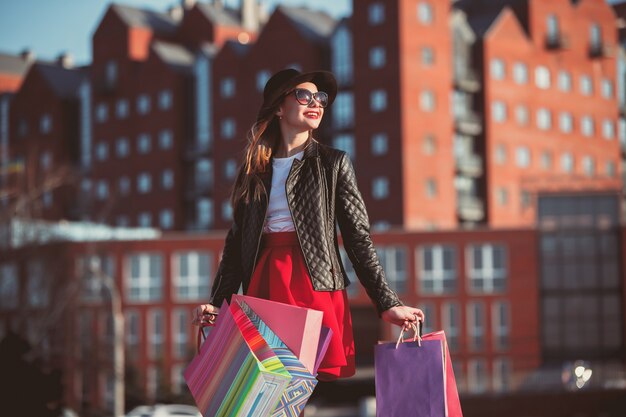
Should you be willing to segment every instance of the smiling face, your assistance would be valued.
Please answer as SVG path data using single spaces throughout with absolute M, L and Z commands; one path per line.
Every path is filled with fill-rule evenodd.
M 280 122 L 290 129 L 297 131 L 307 131 L 317 129 L 321 122 L 324 112 L 324 108 L 322 108 L 316 100 L 312 100 L 309 105 L 301 105 L 296 98 L 295 94 L 292 90 L 285 98 L 280 106 L 276 115 L 282 117 Z M 318 91 L 317 86 L 309 81 L 298 85 L 294 88 L 308 89 L 312 94 Z

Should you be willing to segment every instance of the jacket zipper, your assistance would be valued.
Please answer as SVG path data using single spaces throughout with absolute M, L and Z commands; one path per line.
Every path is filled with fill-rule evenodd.
M 260 247 L 260 243 L 263 235 L 263 229 L 265 224 L 267 212 L 269 204 L 269 201 L 267 191 L 264 184 L 262 180 L 261 181 L 261 185 L 263 188 L 264 194 L 266 201 L 266 205 L 263 217 L 263 221 L 260 233 L 257 241 L 257 245 L 253 263 L 253 269 L 256 265 L 256 263 Z

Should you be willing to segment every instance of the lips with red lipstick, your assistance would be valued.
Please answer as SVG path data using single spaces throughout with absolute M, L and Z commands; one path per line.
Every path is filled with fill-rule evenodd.
M 321 116 L 321 112 L 312 110 L 309 110 L 304 112 L 304 116 L 307 118 L 316 120 L 320 118 Z

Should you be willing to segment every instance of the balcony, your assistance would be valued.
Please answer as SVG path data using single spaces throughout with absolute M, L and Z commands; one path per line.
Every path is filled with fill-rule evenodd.
M 454 81 L 455 87 L 463 91 L 473 93 L 479 91 L 481 87 L 481 83 L 479 77 L 473 69 L 467 69 L 460 71 L 455 71 L 454 77 Z
M 457 198 L 457 211 L 458 215 L 462 221 L 478 222 L 483 220 L 485 216 L 484 209 L 484 202 L 475 196 L 469 195 L 459 195 Z
M 560 33 L 547 33 L 545 39 L 545 48 L 551 50 L 566 49 L 570 46 L 569 38 L 564 35 Z
M 589 58 L 598 58 L 613 57 L 613 46 L 602 43 L 592 43 L 589 47 Z
M 464 176 L 473 177 L 473 178 L 482 176 L 483 174 L 482 158 L 480 156 L 473 154 L 469 154 L 464 156 L 456 158 L 456 168 L 458 173 Z
M 200 197 L 209 196 L 213 193 L 213 182 L 205 180 L 198 180 L 194 181 L 191 177 L 186 191 L 186 195 L 188 199 L 195 199 Z
M 455 122 L 455 128 L 457 132 L 467 135 L 474 136 L 478 135 L 482 133 L 482 124 L 481 117 L 476 113 L 469 110 L 466 114 L 457 116 Z

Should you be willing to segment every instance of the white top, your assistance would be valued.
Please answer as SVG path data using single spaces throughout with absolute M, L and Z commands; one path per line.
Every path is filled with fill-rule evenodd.
M 294 159 L 301 160 L 305 151 L 302 151 L 289 157 L 283 158 L 272 158 L 272 181 L 270 195 L 263 233 L 294 231 L 295 229 L 289 208 L 287 202 L 285 186 L 287 178 L 293 163 Z

